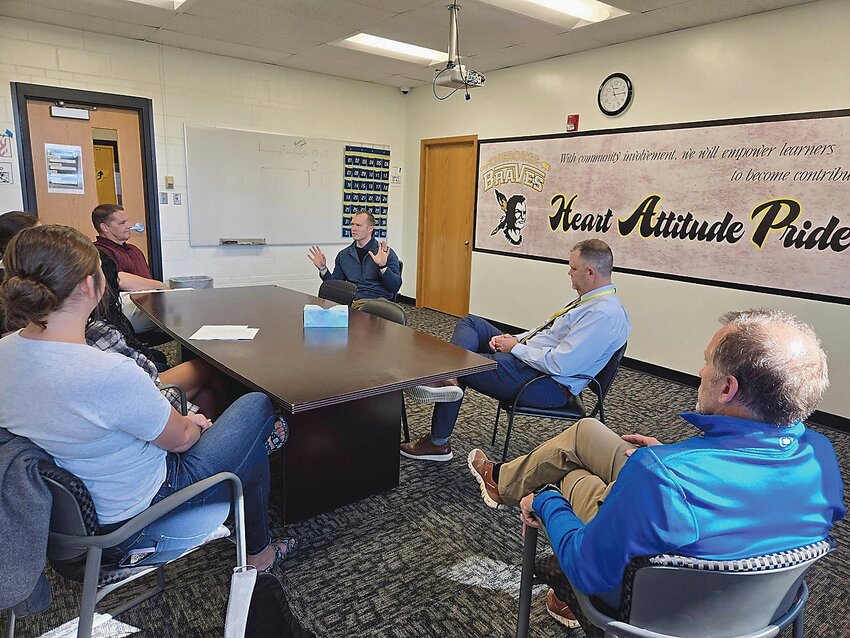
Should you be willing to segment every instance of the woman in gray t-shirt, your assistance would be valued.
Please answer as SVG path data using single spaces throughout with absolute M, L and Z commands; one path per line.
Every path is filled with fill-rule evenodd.
M 0 288 L 0 298 L 9 323 L 26 327 L 0 340 L 0 427 L 34 442 L 54 457 L 56 463 L 79 477 L 90 490 L 101 525 L 111 525 L 130 518 L 171 493 L 221 471 L 231 471 L 242 479 L 245 498 L 248 562 L 261 570 L 270 569 L 294 548 L 294 540 L 271 541 L 268 529 L 269 468 L 264 444 L 276 421 L 269 398 L 259 392 L 242 396 L 214 424 L 201 414 L 180 415 L 157 390 L 146 373 L 127 357 L 90 348 L 85 341 L 85 322 L 105 291 L 98 252 L 89 239 L 71 227 L 49 225 L 26 229 L 11 239 L 3 259 L 7 275 Z M 229 508 L 229 487 L 223 485 L 210 490 L 149 526 L 107 556 L 118 561 L 133 553 L 135 564 L 154 563 L 171 559 L 202 540 L 226 518 Z M 33 408 L 32 388 L 38 388 L 38 408 Z

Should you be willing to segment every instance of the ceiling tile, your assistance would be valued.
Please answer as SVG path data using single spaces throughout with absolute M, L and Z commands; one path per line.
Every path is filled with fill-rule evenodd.
M 765 10 L 773 10 L 811 3 L 816 0 L 751 0 L 758 6 Z
M 332 25 L 345 26 L 352 30 L 364 28 L 395 16 L 398 12 L 379 9 L 356 4 L 347 0 L 288 0 L 284 2 L 280 0 L 241 0 L 242 4 L 251 4 L 305 18 Z
M 636 13 L 598 23 L 585 26 L 581 28 L 594 39 L 605 44 L 612 44 L 629 41 L 669 32 L 672 30 L 670 24 L 654 17 L 654 13 Z
M 474 32 L 501 42 L 512 44 L 558 34 L 564 32 L 565 28 L 549 23 L 538 20 L 482 2 L 469 2 L 462 5 L 458 17 L 458 22 L 462 37 L 468 31 Z M 443 22 L 447 35 L 448 12 L 444 9 Z
M 0 15 L 69 28 L 113 35 L 134 39 L 143 39 L 155 32 L 156 27 L 131 24 L 96 16 L 90 16 L 35 4 L 28 1 L 4 0 L 0 4 Z
M 286 12 L 268 9 L 257 5 L 245 2 L 236 3 L 231 0 L 204 0 L 193 4 L 190 8 L 173 18 L 166 26 L 170 29 L 180 31 L 179 24 L 190 16 L 204 19 L 209 22 L 219 23 L 220 27 L 274 35 L 281 39 L 292 37 L 303 40 L 322 42 L 344 38 L 356 31 L 347 25 L 333 25 Z M 218 38 L 227 41 L 225 37 Z
M 397 13 L 403 13 L 417 8 L 433 2 L 433 0 L 352 0 L 354 4 L 357 4 L 389 11 Z
M 609 0 L 605 3 L 631 13 L 639 13 L 651 11 L 660 8 L 681 4 L 688 0 Z
M 692 0 L 688 2 L 648 12 L 649 16 L 680 28 L 688 28 L 735 18 L 755 13 L 761 12 L 761 8 L 749 0 L 737 0 L 733 2 L 726 0 Z
M 168 23 L 167 27 L 169 31 L 202 37 L 207 37 L 224 42 L 229 42 L 243 45 L 259 49 L 265 49 L 282 53 L 296 53 L 315 46 L 319 42 L 305 37 L 299 37 L 291 33 L 284 34 L 277 32 L 266 25 L 255 27 L 243 22 L 229 22 L 186 14 L 177 16 Z
M 580 28 L 562 34 L 539 40 L 522 43 L 523 48 L 540 52 L 541 60 L 596 48 L 602 45 L 584 28 Z
M 539 50 L 532 50 L 519 45 L 515 45 L 505 48 L 492 51 L 475 56 L 468 57 L 464 62 L 471 68 L 483 72 L 516 66 L 540 60 L 550 56 L 543 56 Z
M 448 15 L 446 11 L 445 23 L 430 23 L 420 19 L 413 18 L 408 14 L 398 16 L 375 26 L 369 33 L 378 36 L 406 42 L 442 51 L 447 51 L 449 35 L 448 24 Z M 458 48 L 461 55 L 475 55 L 488 51 L 495 50 L 509 46 L 512 42 L 490 37 L 474 29 L 467 28 L 461 25 L 458 41 Z
M 241 59 L 269 63 L 276 63 L 285 58 L 287 54 L 266 49 L 261 49 L 236 43 L 217 40 L 207 36 L 198 36 L 161 29 L 150 37 L 148 41 L 190 50 L 199 51 Z

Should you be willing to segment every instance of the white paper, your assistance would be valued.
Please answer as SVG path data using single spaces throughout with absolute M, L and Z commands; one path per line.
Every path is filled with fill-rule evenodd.
M 259 328 L 250 328 L 246 325 L 204 325 L 188 338 L 191 340 L 252 340 L 258 332 Z

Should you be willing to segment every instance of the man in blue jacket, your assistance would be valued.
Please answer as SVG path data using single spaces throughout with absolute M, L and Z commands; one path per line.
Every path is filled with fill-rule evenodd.
M 844 517 L 843 482 L 833 447 L 826 437 L 805 428 L 802 421 L 813 412 L 828 386 L 827 359 L 814 330 L 789 314 L 774 310 L 752 310 L 724 314 L 721 328 L 708 343 L 695 412 L 681 416 L 703 432 L 700 436 L 664 446 L 654 437 L 632 434 L 619 437 L 595 419 L 583 419 L 525 456 L 503 464 L 492 464 L 480 449 L 471 451 L 468 461 L 486 504 L 492 508 L 519 503 L 523 523 L 537 526 L 533 513 L 544 523 L 561 566 L 575 589 L 599 596 L 615 609 L 619 604 L 621 580 L 626 566 L 634 557 L 670 553 L 715 560 L 738 559 L 791 549 L 825 539 L 835 521 Z M 567 626 L 578 625 L 568 606 L 549 592 L 546 602 L 548 613 Z
M 326 257 L 318 246 L 312 246 L 308 251 L 308 257 L 319 271 L 322 280 L 343 280 L 356 284 L 356 291 L 352 307 L 356 309 L 367 299 L 380 298 L 393 299 L 400 288 L 402 283 L 398 257 L 385 241 L 379 242 L 372 237 L 376 218 L 370 213 L 362 210 L 353 216 L 351 222 L 351 234 L 354 242 L 337 254 L 333 270 L 328 270 Z

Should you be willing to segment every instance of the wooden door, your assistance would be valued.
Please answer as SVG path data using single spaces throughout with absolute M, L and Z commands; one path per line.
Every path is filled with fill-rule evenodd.
M 420 160 L 420 197 L 416 301 L 418 305 L 461 317 L 468 313 L 469 303 L 471 259 L 477 151 L 477 135 L 422 140 Z
M 36 197 L 36 211 L 41 222 L 73 226 L 94 240 L 96 233 L 91 223 L 91 212 L 100 203 L 109 203 L 99 201 L 94 155 L 94 128 L 114 131 L 117 143 L 120 172 L 120 188 L 121 202 L 133 223 L 145 221 L 145 195 L 143 179 L 139 114 L 134 110 L 100 107 L 90 112 L 90 120 L 82 120 L 52 117 L 50 113 L 51 102 L 28 100 L 27 105 Z M 82 192 L 58 192 L 48 184 L 45 144 L 54 144 L 80 147 L 82 160 Z M 148 257 L 147 229 L 140 233 L 134 232 L 129 242 L 137 246 Z

